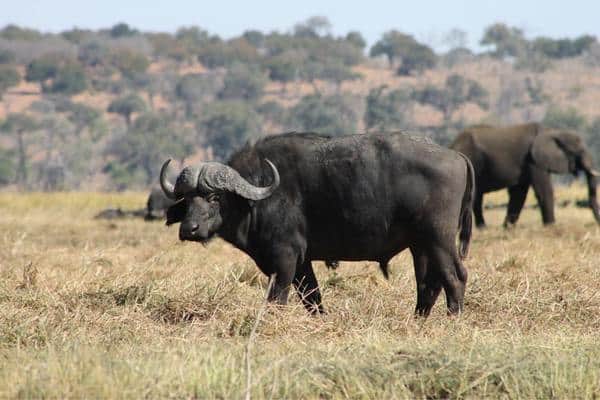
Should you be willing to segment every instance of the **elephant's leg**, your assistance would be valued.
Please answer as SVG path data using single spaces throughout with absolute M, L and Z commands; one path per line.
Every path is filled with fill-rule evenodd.
M 413 258 L 417 290 L 417 302 L 415 310 L 415 315 L 424 317 L 428 316 L 437 299 L 442 287 L 440 277 L 435 268 L 431 268 L 428 255 L 424 249 L 417 247 L 411 247 L 411 251 Z
M 294 276 L 293 283 L 302 302 L 306 309 L 313 314 L 325 312 L 321 301 L 321 295 L 316 277 L 313 270 L 312 265 L 310 260 L 306 260 L 303 264 L 299 265 Z
M 504 227 L 509 227 L 516 224 L 521 212 L 525 202 L 529 188 L 529 184 L 522 184 L 520 185 L 516 185 L 508 188 L 509 196 L 509 201 L 508 205 L 507 214 L 504 223 Z
M 555 223 L 554 208 L 554 198 L 553 189 L 549 173 L 535 166 L 531 166 L 530 170 L 531 176 L 531 183 L 541 211 L 543 222 L 545 225 Z
M 483 193 L 479 191 L 477 191 L 475 195 L 473 206 L 473 209 L 476 227 L 481 228 L 485 227 L 485 221 L 483 215 Z

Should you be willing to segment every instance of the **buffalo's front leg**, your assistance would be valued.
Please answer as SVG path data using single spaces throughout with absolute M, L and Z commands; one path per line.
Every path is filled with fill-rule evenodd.
M 323 313 L 324 311 L 321 301 L 321 296 L 317 280 L 310 261 L 309 259 L 297 267 L 293 283 L 303 304 L 308 311 L 313 314 L 319 313 Z
M 268 294 L 268 301 L 272 302 L 276 302 L 281 305 L 287 304 L 289 289 L 296 272 L 297 256 L 291 249 L 281 249 L 278 253 L 270 257 L 268 268 L 260 268 L 266 273 L 270 275 L 270 279 L 275 281 L 270 282 L 270 290 Z

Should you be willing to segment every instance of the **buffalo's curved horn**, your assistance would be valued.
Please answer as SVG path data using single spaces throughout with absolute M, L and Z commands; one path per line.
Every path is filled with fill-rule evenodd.
M 590 169 L 589 171 L 591 175 L 592 175 L 596 177 L 600 177 L 600 171 L 594 169 Z
M 171 159 L 169 159 L 161 166 L 160 177 L 160 185 L 163 191 L 168 198 L 174 200 L 178 200 L 178 199 L 175 193 L 174 186 L 167 178 L 167 170 Z
M 271 185 L 264 187 L 255 186 L 242 177 L 236 170 L 226 165 L 218 164 L 206 165 L 204 170 L 200 177 L 198 184 L 198 189 L 204 186 L 213 190 L 224 190 L 235 193 L 244 198 L 255 201 L 262 200 L 271 196 L 278 187 L 280 183 L 280 177 L 277 169 L 273 163 L 269 160 L 265 159 L 272 171 L 273 179 Z

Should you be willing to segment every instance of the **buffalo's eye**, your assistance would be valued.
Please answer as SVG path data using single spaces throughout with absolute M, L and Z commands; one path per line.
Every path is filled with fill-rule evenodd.
M 206 200 L 211 203 L 217 202 L 219 199 L 219 198 L 218 194 L 214 193 L 212 193 L 207 196 Z

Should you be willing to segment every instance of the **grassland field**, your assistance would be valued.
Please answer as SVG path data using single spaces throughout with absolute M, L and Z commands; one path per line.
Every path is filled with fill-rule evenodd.
M 144 205 L 145 193 L 105 194 L 92 193 L 20 194 L 3 192 L 0 196 L 0 398 L 312 398 L 600 398 L 600 230 L 588 209 L 572 207 L 556 208 L 557 224 L 543 228 L 538 209 L 524 209 L 516 229 L 503 230 L 504 209 L 485 210 L 488 229 L 474 232 L 470 255 L 465 263 L 470 273 L 463 314 L 457 318 L 447 318 L 443 294 L 428 319 L 414 319 L 415 283 L 410 252 L 403 252 L 391 261 L 391 280 L 386 282 L 374 262 L 343 263 L 335 272 L 315 262 L 328 315 L 309 317 L 293 293 L 288 307 L 264 306 L 265 279 L 247 256 L 218 239 L 205 246 L 177 241 L 177 227 L 166 228 L 162 222 L 148 223 L 138 219 L 99 221 L 91 217 L 105 207 L 137 208 Z M 584 186 L 557 187 L 557 200 L 586 198 Z M 506 202 L 504 192 L 487 195 L 486 202 Z

